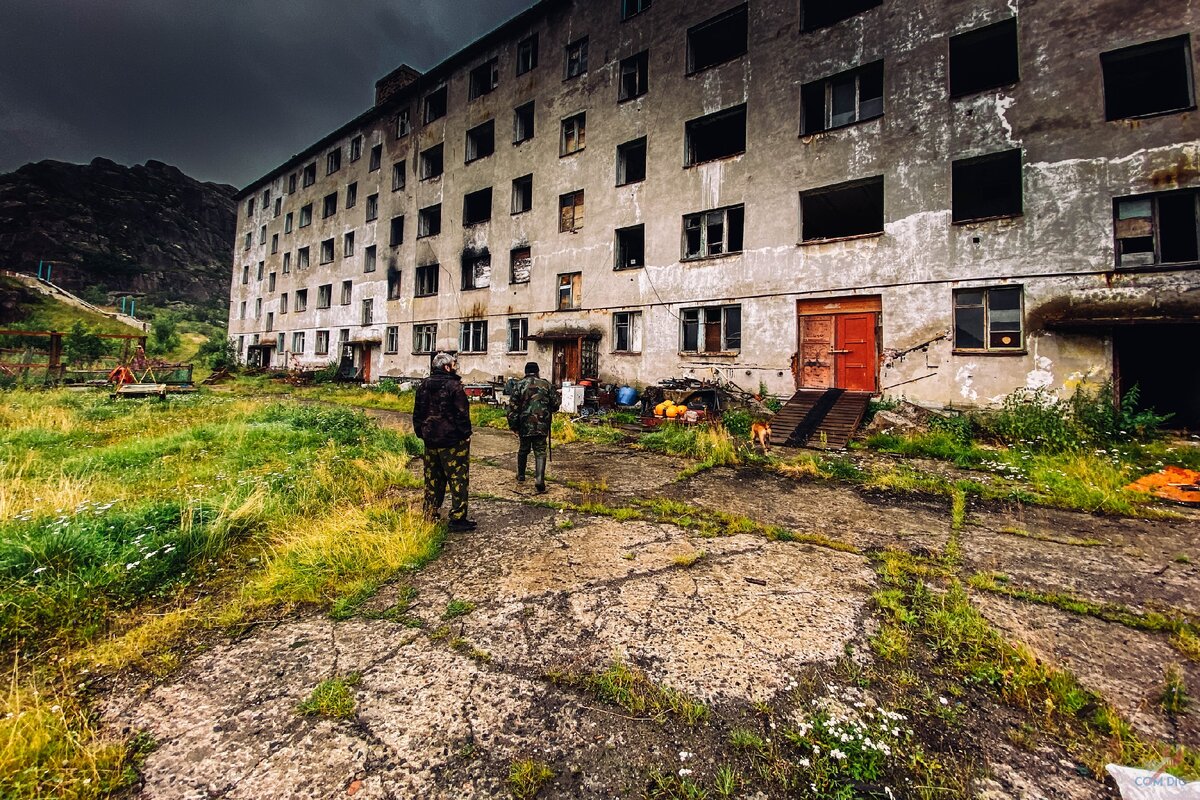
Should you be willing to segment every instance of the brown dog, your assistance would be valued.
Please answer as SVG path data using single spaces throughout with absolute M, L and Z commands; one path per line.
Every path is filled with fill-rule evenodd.
M 757 445 L 761 447 L 764 453 L 769 453 L 770 449 L 771 427 L 769 422 L 765 421 L 759 421 L 752 424 L 750 435 L 752 446 Z

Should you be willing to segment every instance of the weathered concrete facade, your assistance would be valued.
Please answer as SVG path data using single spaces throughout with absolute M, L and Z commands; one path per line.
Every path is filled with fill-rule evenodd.
M 828 3 L 752 0 L 747 4 L 546 0 L 423 76 L 401 70 L 381 82 L 378 105 L 242 192 L 231 292 L 230 333 L 244 346 L 282 339 L 288 363 L 322 364 L 337 358 L 339 335 L 369 362 L 369 376 L 425 374 L 430 339 L 415 336 L 417 326 L 436 325 L 435 348 L 460 350 L 462 371 L 475 378 L 516 374 L 529 358 L 569 374 L 637 384 L 715 369 L 740 384 L 788 395 L 798 385 L 844 385 L 939 404 L 981 404 L 1025 385 L 1061 389 L 1120 373 L 1153 383 L 1149 361 L 1130 356 L 1158 337 L 1169 350 L 1200 339 L 1200 260 L 1185 246 L 1189 200 L 1194 251 L 1200 179 L 1200 118 L 1195 109 L 1193 33 L 1200 23 L 1198 2 L 951 0 L 929 5 L 885 1 L 832 24 L 805 30 Z M 645 138 L 645 180 L 622 180 L 621 144 Z M 494 123 L 494 153 L 469 160 L 479 126 Z M 426 99 L 445 85 L 446 114 L 425 123 Z M 440 233 L 421 236 L 420 211 L 440 204 Z M 441 144 L 444 172 L 430 179 L 422 154 Z M 532 175 L 531 208 L 522 211 L 514 181 Z M 746 29 L 745 53 L 711 52 L 739 36 Z M 529 258 L 528 282 L 514 282 L 512 261 Z M 532 137 L 514 111 L 533 102 Z M 731 122 L 704 127 L 704 116 L 732 109 Z M 509 325 L 525 325 L 529 342 L 509 342 Z M 519 73 L 535 34 L 536 66 Z M 1010 49 L 1018 75 L 996 72 Z M 643 225 L 644 253 L 634 231 L 623 243 L 619 230 Z M 1129 99 L 1136 80 L 1148 82 L 1144 97 Z M 323 199 L 334 192 L 336 211 L 324 217 Z M 333 259 L 321 264 L 322 243 L 332 240 Z M 364 272 L 368 247 L 375 247 L 375 271 Z M 812 192 L 854 181 L 865 182 L 834 193 Z M 376 220 L 365 212 L 371 195 L 379 195 Z M 312 204 L 312 224 L 299 225 L 305 205 Z M 1013 166 L 976 157 L 1007 154 Z M 296 292 L 305 290 L 308 307 L 296 311 Z M 436 294 L 426 285 L 432 268 L 439 276 Z M 309 267 L 299 268 L 300 248 L 309 248 Z M 381 147 L 379 170 L 370 169 L 375 146 Z M 1153 194 L 1144 205 L 1118 199 Z M 699 211 L 733 210 L 691 221 Z M 486 249 L 491 275 L 476 262 Z M 464 212 L 487 219 L 464 226 Z M 577 44 L 586 37 L 586 67 Z

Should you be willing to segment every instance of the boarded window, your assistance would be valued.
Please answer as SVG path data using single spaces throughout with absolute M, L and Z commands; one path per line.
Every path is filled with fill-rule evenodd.
M 638 311 L 632 312 L 617 312 L 613 314 L 613 351 L 618 352 L 640 352 L 642 348 L 642 313 Z
M 433 296 L 438 294 L 440 265 L 435 263 L 416 267 L 415 274 L 415 296 L 420 297 Z
M 1014 149 L 977 158 L 954 161 L 952 165 L 952 214 L 954 223 L 999 217 L 1016 216 L 1022 214 L 1022 173 L 1021 150 Z
M 648 91 L 648 51 L 643 51 L 620 61 L 619 69 L 619 102 L 639 97 Z
M 810 31 L 829 26 L 858 15 L 870 9 L 881 5 L 882 0 L 802 0 L 801 7 L 801 30 Z
M 424 99 L 424 104 L 423 121 L 427 124 L 444 116 L 447 112 L 447 87 L 444 85 L 426 95 Z
M 953 98 L 1011 84 L 1019 80 L 1017 29 L 1016 17 L 952 37 L 949 43 L 950 94 Z
M 1190 109 L 1195 106 L 1189 37 L 1185 35 L 1169 39 L 1130 47 L 1102 54 L 1101 58 L 1104 80 L 1106 118 L 1110 120 L 1148 116 Z
M 812 190 L 800 194 L 801 222 L 801 241 L 813 241 L 879 233 L 883 231 L 884 217 L 883 210 L 883 177 L 860 180 Z
M 498 58 L 493 58 L 471 70 L 468 81 L 469 85 L 468 89 L 469 99 L 474 99 L 491 92 L 498 86 Z
M 644 181 L 646 177 L 646 155 L 647 141 L 645 136 L 619 145 L 617 149 L 617 185 L 619 186 Z
M 420 179 L 425 180 L 430 179 L 441 175 L 444 167 L 443 152 L 444 147 L 442 142 L 421 152 L 419 159 L 420 167 Z
M 616 230 L 615 257 L 616 255 L 615 269 L 630 269 L 644 266 L 644 248 L 645 228 L 643 224 Z
M 575 272 L 558 275 L 558 289 L 557 310 L 575 310 L 581 308 L 581 272 Z
M 510 255 L 510 284 L 524 284 L 530 281 L 532 262 L 530 247 L 518 247 L 512 249 Z
M 728 207 L 683 216 L 683 260 L 693 259 L 742 251 L 743 247 L 744 205 Z
M 686 166 L 729 157 L 745 152 L 746 146 L 746 105 L 739 106 L 711 114 L 689 121 L 685 125 L 686 151 Z
M 534 102 L 532 101 L 514 109 L 514 137 L 513 142 L 516 144 L 526 141 L 534 137 Z
M 487 288 L 490 284 L 490 276 L 491 266 L 490 253 L 485 249 L 481 251 L 466 251 L 462 254 L 461 269 L 461 290 L 469 290 Z
M 1004 351 L 1019 350 L 1023 348 L 1023 286 L 1005 286 L 954 290 L 955 349 L 981 351 Z
M 516 73 L 518 76 L 530 71 L 536 67 L 538 62 L 538 36 L 536 33 L 518 42 L 516 65 Z
M 568 155 L 580 151 L 585 147 L 586 133 L 586 114 L 582 112 L 564 119 L 561 124 L 560 155 Z
M 741 341 L 741 309 L 738 305 L 683 309 L 680 314 L 681 326 L 681 351 L 686 352 L 709 353 L 740 351 Z
M 584 216 L 584 190 L 578 190 L 560 196 L 560 232 L 570 232 L 578 230 L 582 227 Z
M 1117 198 L 1114 202 L 1114 221 L 1116 264 L 1123 267 L 1158 264 L 1193 263 L 1200 261 L 1200 190 L 1181 190 L 1137 197 Z
M 463 206 L 463 226 L 470 226 L 491 220 L 492 208 L 492 190 L 490 186 L 489 187 L 464 195 Z
M 878 61 L 831 77 L 805 84 L 801 91 L 802 117 L 802 134 L 808 135 L 878 117 L 883 114 L 883 61 Z
M 422 238 L 439 234 L 441 230 L 441 204 L 437 204 L 419 210 L 418 218 L 418 238 Z
M 748 33 L 748 6 L 743 4 L 690 28 L 687 33 L 687 42 L 688 72 L 694 73 L 726 62 L 741 56 L 747 51 Z
M 494 120 L 489 120 L 469 130 L 466 134 L 466 155 L 465 159 L 467 163 L 490 156 L 494 151 Z
M 507 351 L 511 353 L 522 353 L 528 350 L 527 338 L 528 336 L 528 318 L 524 317 L 518 318 L 509 318 L 507 328 Z
M 533 176 L 530 174 L 514 179 L 512 185 L 512 192 L 511 213 L 516 214 L 525 212 L 531 210 L 532 206 Z

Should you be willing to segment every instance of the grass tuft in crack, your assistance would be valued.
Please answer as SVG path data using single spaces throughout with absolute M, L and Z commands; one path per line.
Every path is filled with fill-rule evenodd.
M 545 784 L 554 778 L 554 773 L 545 763 L 532 759 L 522 759 L 514 762 L 510 765 L 507 783 L 510 791 L 515 800 L 531 800 L 538 794 Z
M 309 697 L 299 704 L 297 709 L 299 713 L 309 716 L 319 716 L 331 719 L 346 719 L 354 714 L 355 702 L 351 688 L 359 682 L 359 676 L 355 673 L 324 680 L 315 687 Z

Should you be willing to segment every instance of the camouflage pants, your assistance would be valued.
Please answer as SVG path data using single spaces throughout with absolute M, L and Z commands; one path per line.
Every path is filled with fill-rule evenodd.
M 542 456 L 546 454 L 547 448 L 547 437 L 543 435 L 530 437 L 524 436 L 520 436 L 520 440 L 518 456 L 522 456 L 527 457 L 531 451 L 536 455 Z
M 448 487 L 451 501 L 450 521 L 467 519 L 469 468 L 469 439 L 455 445 L 443 448 L 426 448 L 424 456 L 424 505 L 426 512 L 431 516 L 439 511 L 444 500 Z

